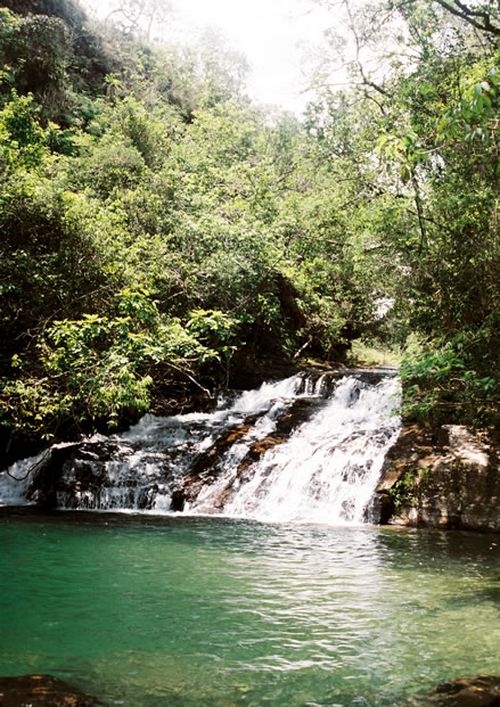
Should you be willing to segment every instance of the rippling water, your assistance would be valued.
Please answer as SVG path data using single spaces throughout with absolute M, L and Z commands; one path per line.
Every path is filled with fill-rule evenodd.
M 164 518 L 79 514 L 44 515 L 9 511 L 0 517 L 0 674 L 52 673 L 77 685 L 108 703 L 136 706 L 187 705 L 322 705 L 365 706 L 391 705 L 442 680 L 464 675 L 500 672 L 500 572 L 498 536 L 389 530 L 374 528 L 269 525 L 208 518 Z

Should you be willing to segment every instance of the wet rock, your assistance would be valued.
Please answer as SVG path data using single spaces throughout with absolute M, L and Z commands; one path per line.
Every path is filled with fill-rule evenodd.
M 492 676 L 479 676 L 472 679 L 458 679 L 440 685 L 427 695 L 408 700 L 403 707 L 500 707 L 500 677 Z
M 301 399 L 299 398 L 277 419 L 276 424 L 275 435 L 282 440 L 288 438 L 294 430 L 309 419 L 318 407 L 318 399 L 305 398 Z
M 273 448 L 287 441 L 294 430 L 309 419 L 321 403 L 319 398 L 299 398 L 284 412 L 277 419 L 273 433 L 250 444 L 248 451 L 237 467 L 236 475 L 230 479 L 214 501 L 214 505 L 218 510 L 222 509 L 231 497 L 235 485 L 247 480 L 248 472 L 259 459 L 267 452 Z
M 319 403 L 318 399 L 310 398 L 299 398 L 284 412 L 277 419 L 275 429 L 272 434 L 251 444 L 247 453 L 238 466 L 236 477 L 240 479 L 245 476 L 245 472 L 265 454 L 269 450 L 285 442 L 290 436 L 295 429 L 308 420 L 317 409 Z
M 37 506 L 46 509 L 55 509 L 58 505 L 58 495 L 64 494 L 70 499 L 78 493 L 85 492 L 95 493 L 106 483 L 105 462 L 118 454 L 118 445 L 109 439 L 103 437 L 86 441 L 56 445 L 49 449 L 31 471 L 32 479 L 26 493 L 27 500 L 35 502 Z
M 270 408 L 236 421 L 231 414 L 232 427 L 224 430 L 224 420 L 218 418 L 208 424 L 204 416 L 187 422 L 172 418 L 150 418 L 131 434 L 109 437 L 99 435 L 76 442 L 56 444 L 18 481 L 23 481 L 22 493 L 27 500 L 44 509 L 106 509 L 133 508 L 139 510 L 153 509 L 183 511 L 186 503 L 195 501 L 204 487 L 211 485 L 226 469 L 223 462 L 228 459 L 228 451 L 236 445 L 233 461 L 234 472 L 228 481 L 223 477 L 220 502 L 215 499 L 213 508 L 218 511 L 232 492 L 233 485 L 244 483 L 252 466 L 265 454 L 288 439 L 294 430 L 308 419 L 323 403 L 343 377 L 353 374 L 357 380 L 351 389 L 353 406 L 364 387 L 396 374 L 395 370 L 383 369 L 326 371 L 320 368 L 300 374 L 302 389 L 291 394 L 289 398 L 269 402 Z M 261 440 L 252 431 L 259 417 L 268 415 L 272 432 Z M 200 453 L 206 440 L 211 446 Z M 244 445 L 237 445 L 244 438 Z M 277 410 L 283 410 L 277 418 Z
M 320 368 L 304 371 L 302 375 L 302 387 L 298 392 L 305 393 L 310 389 L 317 387 L 318 382 L 321 381 L 321 390 L 315 392 L 326 398 L 331 394 L 340 380 L 347 376 L 352 376 L 358 379 L 362 387 L 363 384 L 372 385 L 376 385 L 388 377 L 394 377 L 398 375 L 398 369 L 394 367 L 374 367 L 370 368 L 358 368 L 354 369 L 350 368 L 326 369 Z M 360 388 L 355 392 L 359 398 Z
M 249 433 L 260 415 L 247 416 L 243 422 L 228 429 L 221 434 L 210 448 L 198 456 L 191 465 L 189 470 L 183 477 L 179 485 L 172 493 L 171 509 L 175 511 L 182 511 L 186 503 L 194 501 L 206 484 L 214 480 L 220 472 L 219 464 L 225 452 L 234 444 Z
M 398 376 L 398 368 L 391 366 L 384 366 L 365 368 L 357 368 L 317 366 L 306 368 L 299 368 L 296 364 L 279 360 L 271 360 L 265 359 L 253 366 L 251 372 L 241 366 L 236 366 L 231 374 L 229 384 L 236 389 L 245 390 L 259 387 L 264 382 L 283 379 L 301 372 L 302 378 L 302 388 L 297 392 L 304 393 L 307 389 L 307 385 L 311 386 L 321 378 L 323 379 L 323 396 L 326 397 L 332 392 L 339 380 L 346 376 L 356 376 L 360 381 L 373 386 L 388 377 Z
M 92 438 L 69 444 L 60 444 L 51 447 L 27 473 L 32 477 L 25 494 L 27 500 L 46 510 L 58 508 L 71 509 L 83 508 L 87 509 L 121 507 L 132 507 L 140 509 L 150 509 L 154 504 L 157 492 L 163 492 L 171 479 L 171 468 L 175 461 L 153 450 L 141 454 L 139 463 L 144 467 L 149 463 L 155 471 L 142 480 L 135 467 L 129 463 L 135 452 L 134 446 L 115 439 L 97 435 Z
M 195 501 L 205 485 L 214 481 L 219 475 L 221 471 L 221 460 L 230 447 L 246 436 L 252 429 L 260 416 L 254 415 L 248 417 L 241 423 L 225 431 L 210 448 L 197 458 L 172 494 L 171 509 L 177 511 L 182 511 L 186 504 Z M 217 498 L 212 499 L 213 510 L 221 510 L 231 495 L 234 484 L 245 478 L 246 471 L 256 463 L 264 453 L 287 440 L 294 429 L 307 420 L 322 402 L 320 398 L 299 398 L 292 403 L 290 407 L 277 418 L 275 428 L 271 434 L 264 438 L 250 443 L 247 452 L 237 468 L 236 475 L 228 481 L 227 485 L 221 489 Z
M 46 451 L 42 457 L 27 473 L 31 475 L 31 482 L 26 493 L 26 497 L 28 501 L 34 501 L 40 507 L 46 509 L 54 509 L 57 505 L 57 486 L 65 463 L 79 446 L 76 442 L 75 444 L 69 444 L 57 445 Z
M 388 453 L 376 491 L 374 506 L 381 522 L 401 525 L 493 531 L 500 531 L 500 472 L 498 462 L 498 446 L 486 432 L 474 431 L 460 425 L 444 425 L 433 433 L 414 425 L 403 429 L 397 442 Z
M 95 698 L 88 696 L 60 679 L 47 675 L 29 675 L 16 677 L 0 677 L 0 706 L 5 707 L 96 707 L 100 704 Z
M 185 506 L 188 496 L 188 492 L 181 488 L 178 488 L 173 491 L 171 495 L 170 510 L 174 512 L 181 512 L 184 510 Z

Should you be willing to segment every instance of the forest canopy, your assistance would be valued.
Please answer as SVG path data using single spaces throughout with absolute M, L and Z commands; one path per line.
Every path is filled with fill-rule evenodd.
M 150 43 L 143 24 L 93 22 L 74 0 L 10 0 L 0 7 L 0 422 L 3 449 L 17 439 L 48 440 L 123 424 L 144 412 L 183 408 L 196 392 L 209 401 L 219 387 L 269 369 L 270 363 L 343 362 L 355 339 L 402 351 L 406 417 L 427 424 L 458 421 L 479 426 L 493 424 L 498 388 L 498 323 L 499 25 L 492 1 L 396 0 L 323 2 L 344 17 L 344 36 L 330 32 L 327 52 L 312 81 L 316 96 L 303 120 L 253 105 L 245 94 L 245 59 L 218 39 L 194 49 Z M 334 65 L 343 64 L 347 80 L 339 87 L 331 78 Z

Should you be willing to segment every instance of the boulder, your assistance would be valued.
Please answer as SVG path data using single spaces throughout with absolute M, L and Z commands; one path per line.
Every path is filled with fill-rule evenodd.
M 500 677 L 492 676 L 479 676 L 472 679 L 457 679 L 440 685 L 425 696 L 415 698 L 406 702 L 404 707 L 500 707 Z
M 65 494 L 69 498 L 76 497 L 76 493 L 88 491 L 96 494 L 105 482 L 105 462 L 119 453 L 118 445 L 110 439 L 97 435 L 92 439 L 79 442 L 57 444 L 50 448 L 34 466 L 30 472 L 31 476 L 31 482 L 26 492 L 26 498 L 40 507 L 49 510 L 58 507 L 58 495 Z
M 191 465 L 188 471 L 182 478 L 179 484 L 172 492 L 171 508 L 175 511 L 183 511 L 186 503 L 194 501 L 205 486 L 215 480 L 221 471 L 219 464 L 226 451 L 248 433 L 256 423 L 259 415 L 253 415 L 245 418 L 243 422 L 233 426 L 223 432 L 210 447 L 196 458 Z
M 63 681 L 50 675 L 28 675 L 12 677 L 0 677 L 0 706 L 5 707 L 97 707 L 100 703 L 94 698 L 87 695 Z
M 229 478 L 216 497 L 212 499 L 212 511 L 220 511 L 231 497 L 235 484 L 246 480 L 247 471 L 269 450 L 287 441 L 295 429 L 310 418 L 322 403 L 322 397 L 306 397 L 296 399 L 287 409 L 278 416 L 272 433 L 263 438 L 249 442 L 248 450 L 238 465 L 234 476 Z M 248 417 L 241 423 L 223 432 L 210 448 L 197 457 L 172 494 L 172 511 L 182 511 L 187 503 L 193 503 L 206 485 L 213 482 L 221 475 L 222 469 L 220 463 L 223 456 L 233 444 L 239 441 L 249 433 L 259 418 L 259 414 Z
M 411 526 L 466 529 L 488 531 L 500 531 L 500 472 L 498 462 L 498 446 L 487 432 L 472 430 L 462 425 L 445 425 L 432 432 L 414 425 L 403 428 L 397 442 L 388 453 L 376 491 L 374 505 L 381 523 L 388 523 Z

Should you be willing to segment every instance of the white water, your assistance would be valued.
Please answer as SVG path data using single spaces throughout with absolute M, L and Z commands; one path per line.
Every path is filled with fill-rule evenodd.
M 30 482 L 30 477 L 26 471 L 42 459 L 43 453 L 37 456 L 28 458 L 17 462 L 9 468 L 8 472 L 0 473 L 0 506 L 13 506 L 28 505 L 24 495 Z
M 230 402 L 222 401 L 214 412 L 160 418 L 148 415 L 126 433 L 107 438 L 100 436 L 88 440 L 84 450 L 64 464 L 56 496 L 60 508 L 170 512 L 172 493 L 181 488 L 193 465 L 202 459 L 200 492 L 183 510 L 191 514 L 212 513 L 270 521 L 293 521 L 338 524 L 363 522 L 378 479 L 385 454 L 397 437 L 401 421 L 393 411 L 399 407 L 399 380 L 387 375 L 376 385 L 363 382 L 358 375 L 350 375 L 338 381 L 329 394 L 332 382 L 326 375 L 316 379 L 299 374 L 278 383 L 267 383 L 257 390 L 243 392 Z M 40 457 L 16 463 L 9 471 L 10 475 L 0 474 L 0 505 L 19 505 L 27 503 L 25 494 L 31 482 L 29 470 Z M 279 430 L 280 420 L 298 403 L 304 406 L 310 417 L 295 428 L 286 440 L 270 449 L 252 462 L 248 457 L 256 442 L 268 439 Z M 239 430 L 244 422 L 246 426 L 232 444 L 222 446 L 219 454 L 210 456 L 214 444 L 230 431 Z
M 232 499 L 224 506 L 224 513 L 229 516 L 248 517 L 268 521 L 301 521 L 338 524 L 350 522 L 361 523 L 376 486 L 386 452 L 396 439 L 400 428 L 400 419 L 393 413 L 399 402 L 399 388 L 397 380 L 389 378 L 375 386 L 365 386 L 355 378 L 349 376 L 339 383 L 328 403 L 309 420 L 298 427 L 287 442 L 270 450 L 255 464 L 249 482 L 238 485 Z M 193 510 L 209 510 L 211 497 L 229 480 L 225 477 L 204 492 L 203 497 Z M 228 470 L 229 475 L 234 475 L 234 470 Z
M 29 488 L 32 478 L 32 470 L 36 468 L 48 455 L 48 449 L 37 455 L 17 461 L 5 472 L 0 473 L 0 507 L 34 505 L 34 502 L 27 501 L 25 495 Z M 61 443 L 53 446 L 54 449 L 61 449 L 68 445 Z

